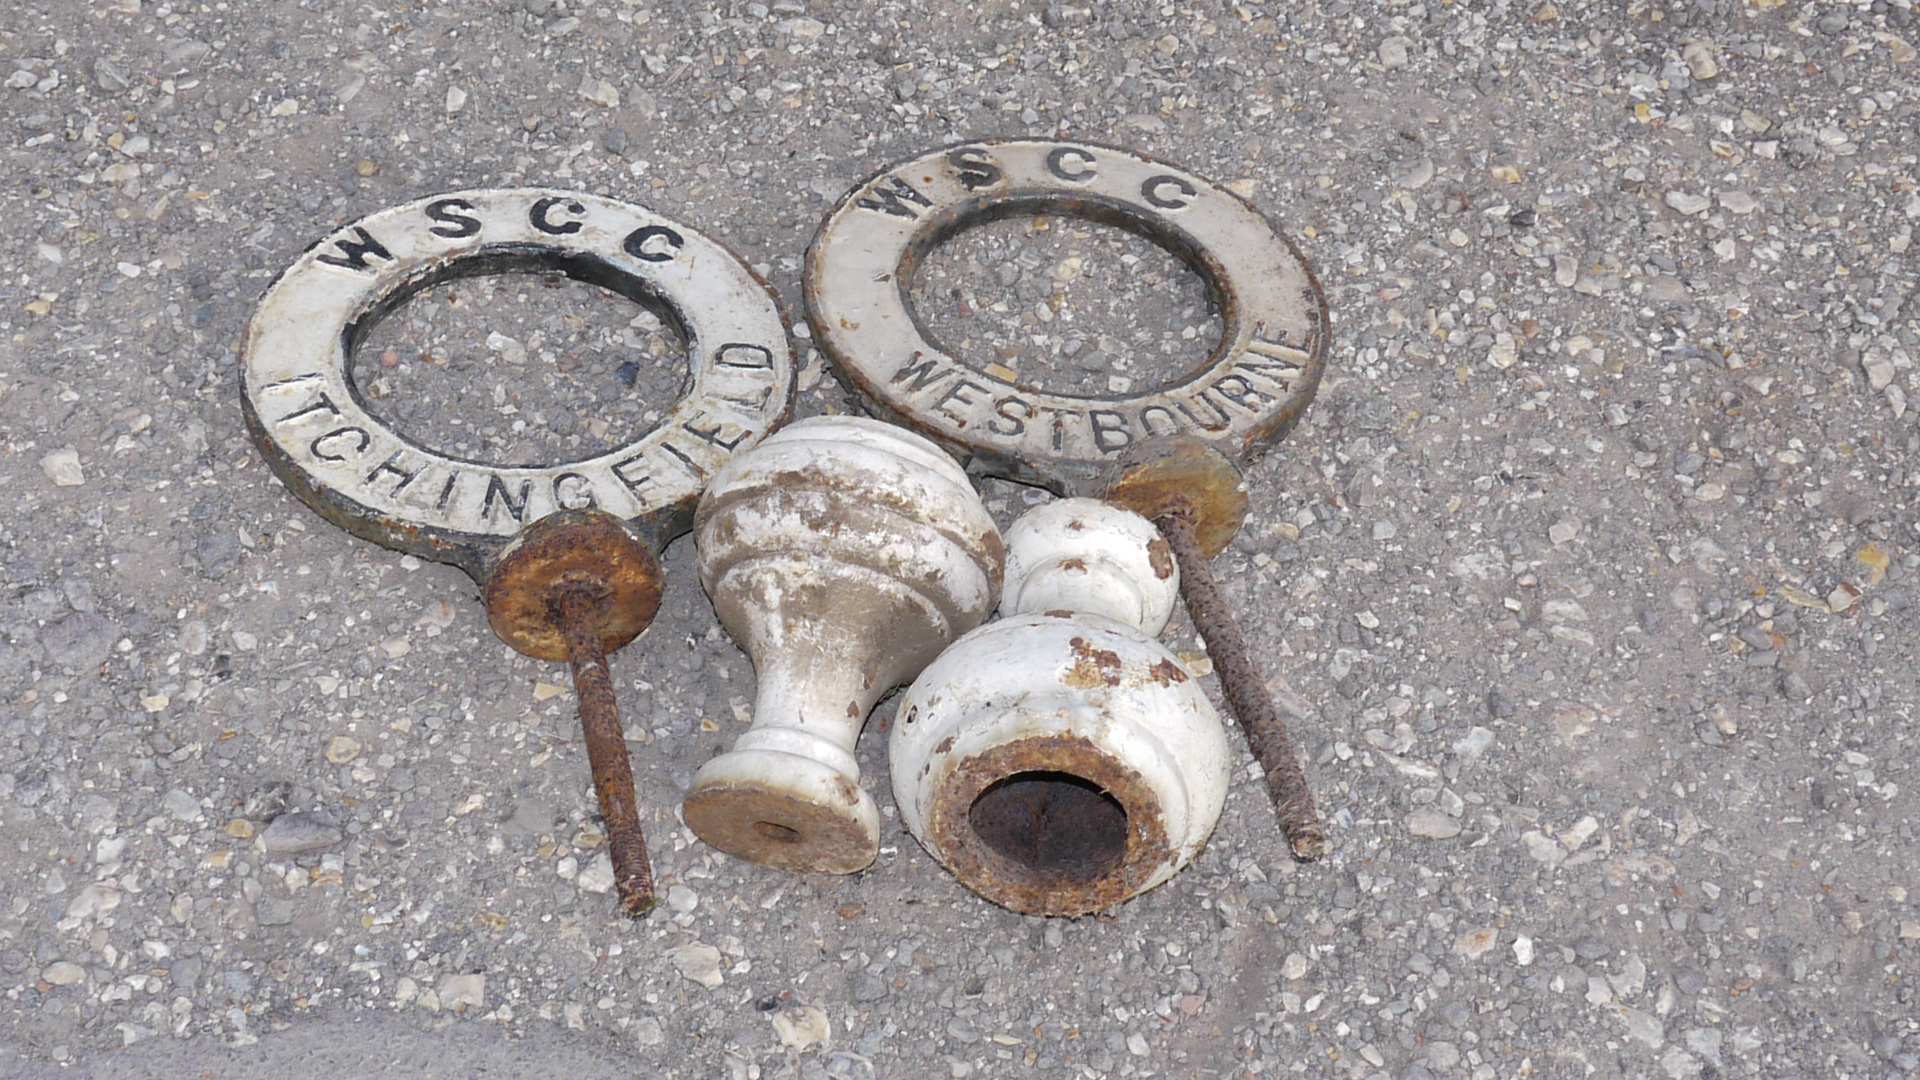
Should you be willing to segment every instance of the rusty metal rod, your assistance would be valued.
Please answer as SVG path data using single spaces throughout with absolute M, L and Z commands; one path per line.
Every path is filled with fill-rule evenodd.
M 596 609 L 608 590 L 582 582 L 565 582 L 555 589 L 549 601 L 567 646 L 586 746 L 601 814 L 607 826 L 610 856 L 618 895 L 627 914 L 635 919 L 646 915 L 656 901 L 652 872 L 637 807 L 633 777 L 605 651 L 600 636 Z
M 1326 854 L 1330 847 L 1286 726 L 1248 652 L 1245 639 L 1219 591 L 1191 521 L 1189 510 L 1183 506 L 1171 508 L 1153 519 L 1173 551 L 1180 569 L 1182 594 L 1193 623 L 1206 644 L 1230 709 L 1244 731 L 1250 748 L 1264 772 L 1278 820 L 1295 859 L 1310 862 Z

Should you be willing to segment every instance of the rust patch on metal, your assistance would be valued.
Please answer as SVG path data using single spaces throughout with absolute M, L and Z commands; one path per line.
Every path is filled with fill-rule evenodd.
M 989 576 L 997 593 L 1003 577 L 1004 571 L 1006 551 L 1003 539 L 997 530 L 988 530 L 981 535 L 979 542 L 981 547 L 986 551 L 992 567 Z
M 1169 659 L 1163 659 L 1148 669 L 1148 677 L 1162 686 L 1170 686 L 1189 681 L 1189 677 L 1179 664 Z
M 934 748 L 934 756 L 944 755 L 951 750 L 954 743 L 954 737 L 950 735 L 941 740 Z
M 1085 561 L 1076 557 L 1063 560 L 1061 564 L 1061 568 L 1068 571 L 1081 572 L 1086 572 L 1087 568 Z
M 1169 437 L 1145 442 L 1111 475 L 1101 498 L 1152 519 L 1176 510 L 1187 513 L 1207 558 L 1215 557 L 1233 540 L 1247 514 L 1248 495 L 1239 470 L 1225 455 L 1194 438 Z M 1171 549 L 1154 553 L 1156 573 L 1163 554 L 1171 564 Z
M 1120 683 L 1124 665 L 1116 651 L 1093 648 L 1085 638 L 1076 636 L 1070 642 L 1076 659 L 1072 667 L 1063 678 L 1066 685 L 1078 689 L 1088 689 L 1104 686 L 1115 686 Z
M 1106 908 L 1135 893 L 1172 855 L 1154 794 L 1139 774 L 1115 761 L 1082 736 L 1046 734 L 1001 744 L 957 764 L 936 793 L 929 810 L 929 850 L 944 853 L 949 868 L 976 892 L 1018 913 L 1040 915 L 1081 915 Z
M 563 586 L 597 588 L 601 594 L 587 615 L 597 630 L 603 649 L 612 651 L 628 643 L 649 625 L 658 609 L 662 587 L 656 556 L 618 518 L 596 511 L 564 511 L 541 519 L 521 534 L 500 559 L 487 582 L 484 600 L 490 623 L 502 640 L 524 654 L 555 662 L 569 659 L 565 635 L 553 606 L 554 589 Z
M 1147 548 L 1150 564 L 1157 579 L 1166 580 L 1174 574 L 1176 566 L 1171 549 L 1163 538 L 1156 536 L 1149 543 Z

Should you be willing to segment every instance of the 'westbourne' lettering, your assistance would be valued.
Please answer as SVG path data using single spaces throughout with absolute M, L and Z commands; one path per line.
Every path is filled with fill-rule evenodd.
M 1022 398 L 1009 396 L 998 399 L 995 403 L 995 416 L 985 425 L 987 430 L 997 436 L 1004 438 L 1015 438 L 1025 431 L 1027 420 L 1033 416 L 1033 406 Z M 1016 407 L 1019 411 L 1018 416 L 1010 411 Z
M 978 399 L 968 396 L 971 393 L 985 392 L 987 388 L 965 378 L 961 378 L 954 382 L 933 404 L 934 409 L 946 415 L 955 422 L 958 427 L 965 428 L 969 422 L 968 417 L 963 413 L 957 413 L 948 406 L 952 405 L 969 406 L 977 403 Z
M 1075 431 L 1088 440 L 1100 456 L 1112 455 L 1142 438 L 1163 437 L 1183 433 L 1217 434 L 1235 429 L 1237 410 L 1256 418 L 1282 399 L 1303 370 L 1291 361 L 1298 353 L 1271 344 L 1268 351 L 1244 353 L 1227 370 L 1201 385 L 1170 391 L 1157 398 L 1113 402 L 1104 409 L 1094 400 L 1083 410 L 1036 404 L 1017 394 L 992 395 L 992 385 L 974 379 L 970 372 L 942 353 L 918 351 L 898 366 L 886 382 L 919 403 L 915 410 L 943 416 L 958 430 L 973 428 L 986 432 L 992 441 L 1016 449 L 1037 413 L 1051 414 L 1050 436 L 1054 451 L 1062 451 Z M 1084 416 L 1085 424 L 1069 423 Z

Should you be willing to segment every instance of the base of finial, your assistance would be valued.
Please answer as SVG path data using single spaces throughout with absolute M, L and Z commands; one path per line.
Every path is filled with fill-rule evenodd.
M 712 759 L 697 773 L 681 808 L 685 822 L 705 843 L 743 860 L 792 872 L 850 874 L 869 867 L 878 853 L 879 813 L 870 795 L 844 773 L 807 757 L 770 749 L 736 750 Z

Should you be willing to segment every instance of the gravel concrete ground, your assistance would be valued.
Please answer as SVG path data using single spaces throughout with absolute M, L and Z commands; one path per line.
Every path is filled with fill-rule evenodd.
M 1294 2 L 387 0 L 361 4 L 39 0 L 0 9 L 0 253 L 0 677 L 0 1039 L 9 1075 L 547 1074 L 730 1077 L 1896 1077 L 1920 1072 L 1920 848 L 1915 606 L 1920 390 L 1920 14 L 1911 0 L 1301 0 Z M 1292 863 L 1246 756 L 1211 844 L 1174 882 L 1098 917 L 1043 921 L 995 909 L 945 875 L 887 813 L 879 863 L 851 878 L 800 878 L 738 862 L 702 846 L 674 815 L 692 771 L 744 730 L 753 668 L 718 627 L 679 541 L 661 619 L 613 662 L 664 904 L 645 924 L 619 920 L 564 668 L 518 657 L 492 636 L 466 576 L 358 540 L 312 515 L 268 473 L 240 421 L 237 341 L 263 288 L 310 243 L 367 212 L 444 190 L 549 185 L 644 203 L 723 239 L 770 280 L 798 329 L 801 254 L 832 200 L 886 163 L 957 141 L 1015 134 L 1094 140 L 1150 152 L 1232 185 L 1295 237 L 1326 285 L 1336 321 L 1328 376 L 1299 430 L 1251 471 L 1252 517 L 1216 567 L 1291 718 L 1335 845 L 1324 863 Z M 682 382 L 675 331 L 588 286 L 526 277 L 444 286 L 391 318 L 360 353 L 360 382 L 390 421 L 434 444 L 499 461 L 567 458 L 643 431 Z M 923 271 L 929 317 L 961 355 L 1067 391 L 1150 385 L 1204 353 L 1220 322 L 1191 272 L 1144 240 L 1072 219 L 1014 219 L 955 238 Z M 854 408 L 802 338 L 800 416 Z M 867 782 L 889 812 L 883 702 L 859 751 Z M 1045 494 L 994 481 L 983 489 L 1001 524 Z

